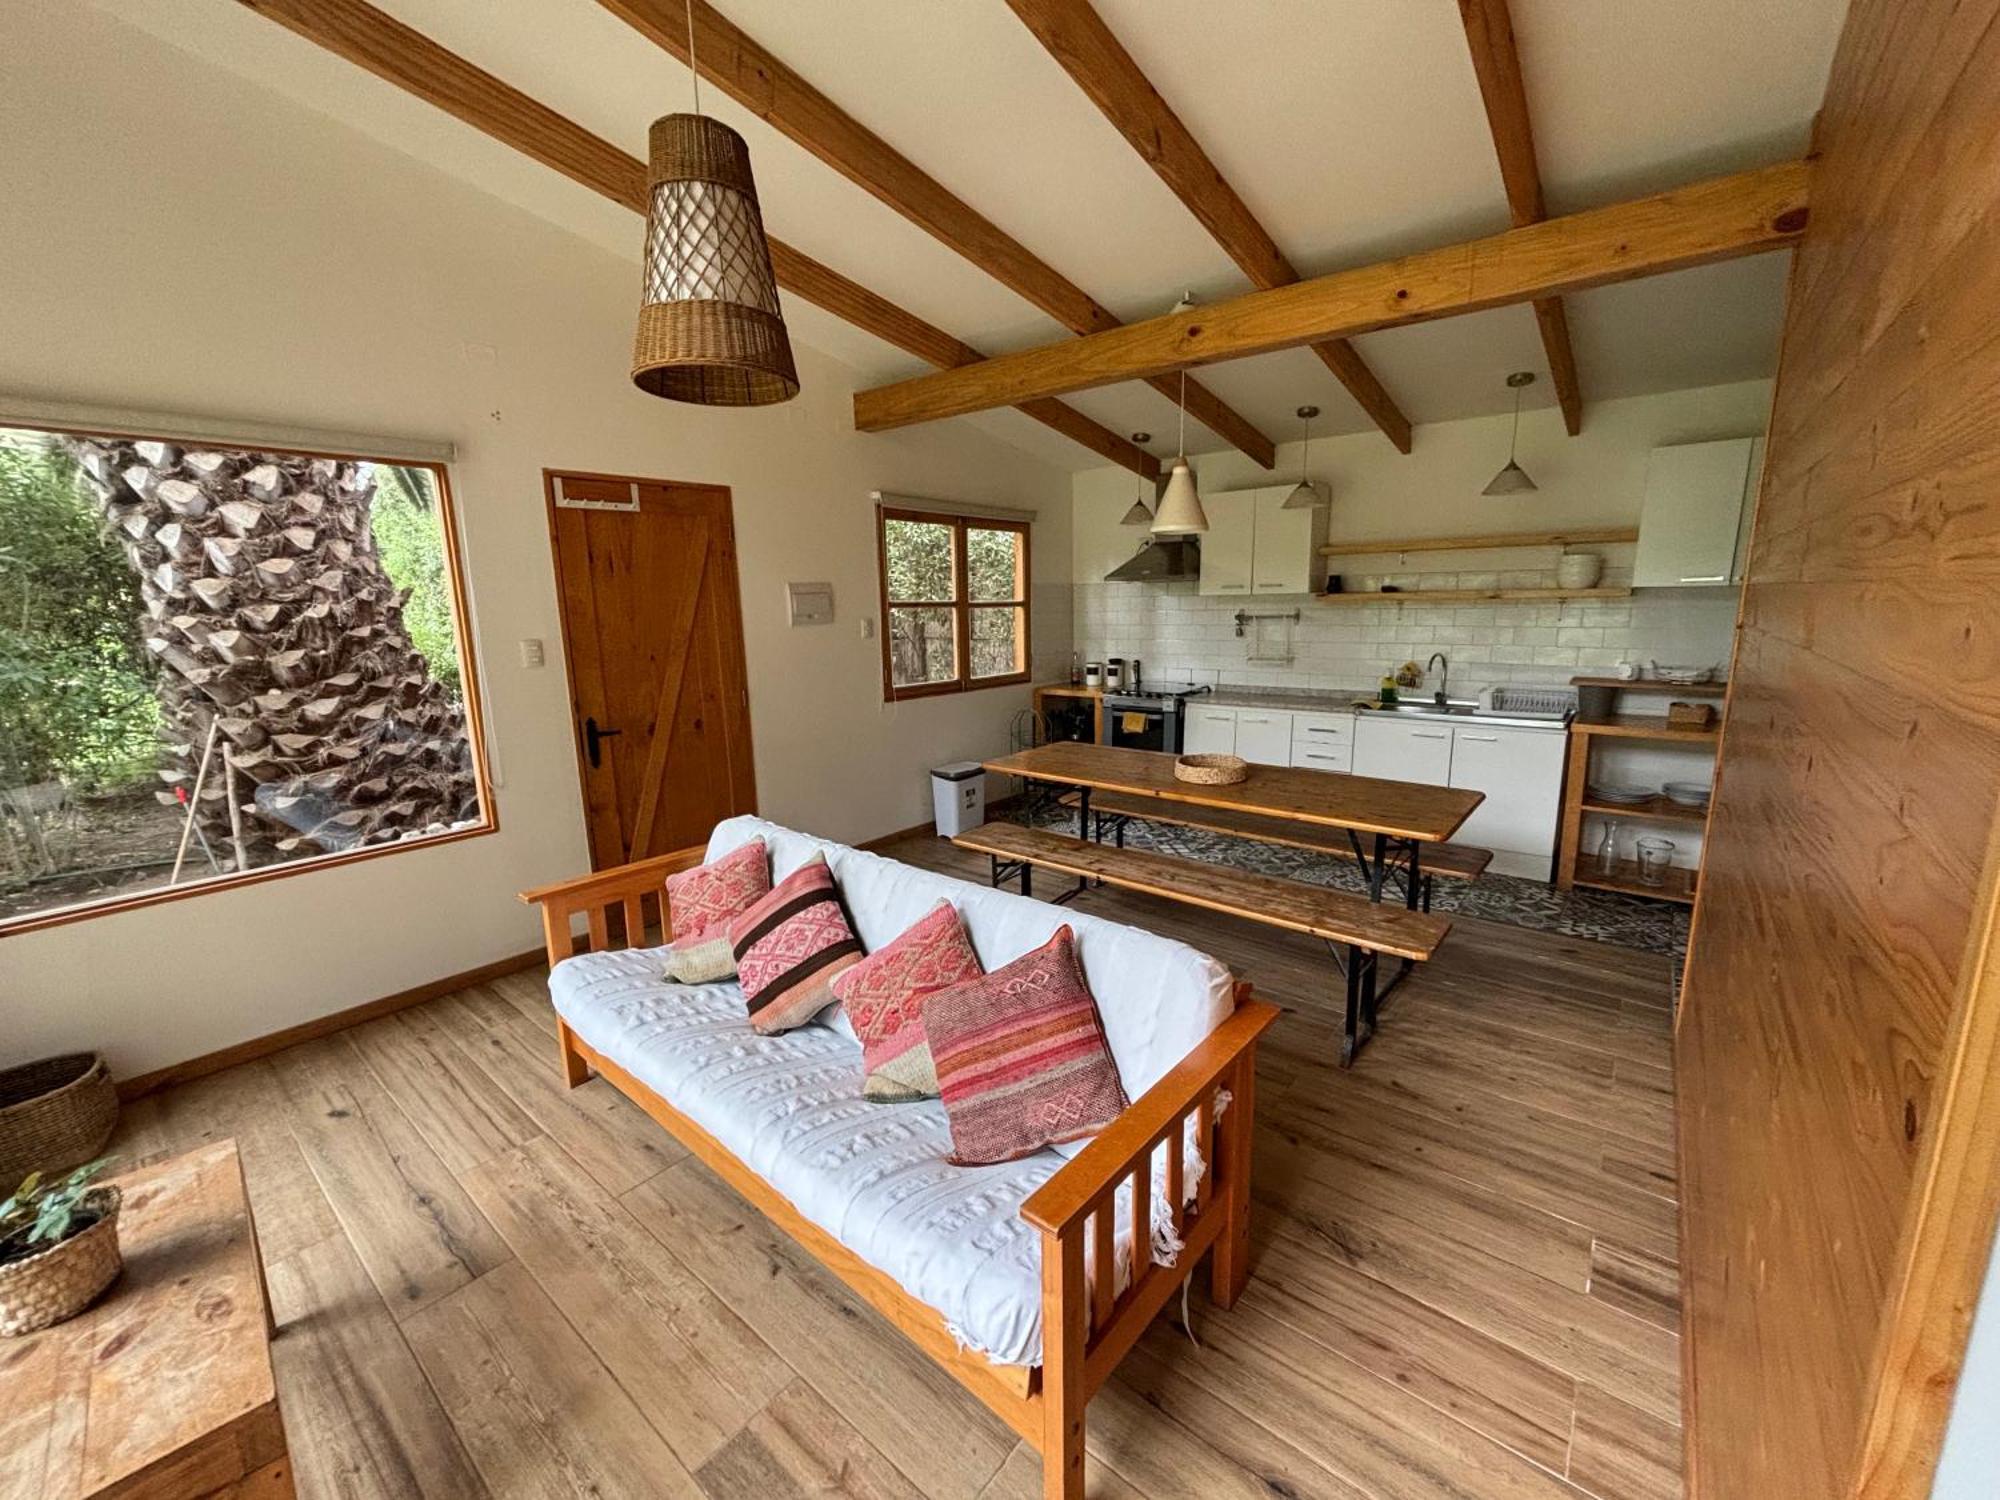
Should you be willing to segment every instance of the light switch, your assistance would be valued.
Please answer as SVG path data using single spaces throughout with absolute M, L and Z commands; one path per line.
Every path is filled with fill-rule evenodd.
M 519 652 L 521 665 L 525 668 L 542 668 L 545 664 L 545 654 L 543 641 L 535 638 L 526 638 L 519 641 Z

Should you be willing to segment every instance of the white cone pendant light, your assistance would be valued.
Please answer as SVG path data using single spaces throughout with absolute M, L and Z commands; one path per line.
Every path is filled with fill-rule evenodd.
M 1302 449 L 1301 479 L 1279 507 L 1288 510 L 1314 509 L 1326 503 L 1326 499 L 1310 480 L 1308 462 L 1310 438 L 1310 420 L 1319 414 L 1319 407 L 1307 405 L 1297 409 L 1296 414 L 1305 425 Z
M 1139 491 L 1132 505 L 1121 519 L 1121 526 L 1150 526 L 1154 515 L 1146 502 L 1145 493 L 1148 483 L 1142 473 L 1139 477 Z M 1142 446 L 1151 440 L 1151 433 L 1133 432 L 1130 440 L 1136 445 Z
M 1509 374 L 1506 383 L 1515 393 L 1513 425 L 1508 462 L 1480 493 L 1486 496 L 1507 496 L 1537 491 L 1538 487 L 1516 461 L 1515 454 L 1522 391 L 1537 378 L 1532 372 L 1522 371 Z
M 1181 371 L 1180 429 L 1179 448 L 1150 530 L 1154 536 L 1181 536 L 1205 534 L 1210 527 L 1200 499 L 1194 475 L 1185 455 L 1185 371 Z
M 631 377 L 642 391 L 668 399 L 709 406 L 751 406 L 786 401 L 798 392 L 799 383 L 776 285 L 746 143 L 733 129 L 700 113 L 691 3 L 688 8 L 689 65 L 694 75 L 694 113 L 665 115 L 653 123 L 649 136 L 648 203 L 641 304 Z

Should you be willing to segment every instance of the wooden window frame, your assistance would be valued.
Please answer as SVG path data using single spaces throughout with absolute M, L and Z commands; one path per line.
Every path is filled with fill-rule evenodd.
M 877 504 L 875 526 L 877 548 L 883 695 L 885 703 L 1026 684 L 1032 680 L 1032 542 L 1031 521 L 943 511 L 931 511 Z M 890 600 L 886 548 L 886 525 L 892 520 L 942 525 L 952 529 L 954 600 Z M 893 609 L 947 609 L 952 611 L 956 676 L 948 681 L 898 686 L 893 679 Z M 974 601 L 969 598 L 967 530 L 1013 531 L 1019 538 L 1016 598 L 1010 600 Z M 979 609 L 1019 609 L 1021 670 L 996 676 L 970 677 L 972 614 Z
M 489 762 L 482 686 L 468 603 L 468 588 L 450 467 L 442 458 L 386 458 L 357 447 L 319 448 L 287 442 L 221 436 L 210 430 L 179 430 L 171 420 L 156 427 L 123 424 L 76 425 L 22 418 L 0 423 L 14 429 L 91 438 L 154 440 L 185 447 L 202 446 L 252 453 L 263 452 L 425 469 L 434 476 L 448 585 L 481 818 L 474 824 L 437 834 L 309 856 L 275 865 L 190 880 L 181 884 L 104 897 L 0 919 L 0 940 L 36 931 L 285 878 L 341 868 L 390 855 L 424 851 L 500 832 L 500 824 Z

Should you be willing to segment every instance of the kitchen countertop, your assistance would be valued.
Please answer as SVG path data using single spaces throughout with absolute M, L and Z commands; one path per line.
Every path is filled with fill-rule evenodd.
M 1375 701 L 1376 689 L 1326 690 L 1285 689 L 1219 685 L 1210 692 L 1190 701 L 1191 706 L 1210 704 L 1220 707 L 1245 707 L 1341 713 L 1349 711 L 1357 700 Z

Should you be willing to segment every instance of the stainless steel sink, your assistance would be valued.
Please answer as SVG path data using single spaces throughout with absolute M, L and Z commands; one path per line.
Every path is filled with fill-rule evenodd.
M 1362 717 L 1371 714 L 1387 714 L 1410 717 L 1458 720 L 1462 719 L 1496 725 L 1543 729 L 1562 729 L 1567 721 L 1567 713 L 1536 714 L 1515 711 L 1499 712 L 1483 708 L 1477 700 L 1448 700 L 1443 706 L 1429 700 L 1412 700 L 1362 711 Z

